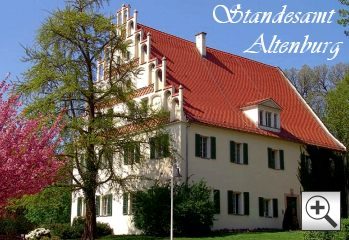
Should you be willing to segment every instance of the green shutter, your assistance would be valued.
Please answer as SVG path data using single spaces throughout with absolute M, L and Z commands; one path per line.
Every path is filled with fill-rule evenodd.
M 264 215 L 264 199 L 261 197 L 259 197 L 259 216 L 263 217 Z
M 128 215 L 128 193 L 124 193 L 123 196 L 123 215 Z
M 284 150 L 280 150 L 279 152 L 280 164 L 280 169 L 283 170 L 284 170 Z
M 77 202 L 77 216 L 82 216 L 82 206 L 83 202 L 82 201 L 82 197 L 78 197 Z
M 228 204 L 228 214 L 233 214 L 233 201 L 232 203 L 233 199 L 233 191 L 228 191 L 227 194 L 228 202 L 227 200 Z
M 214 206 L 215 214 L 219 214 L 220 212 L 220 191 L 218 190 L 214 190 L 213 192 L 214 202 Z
M 276 218 L 278 217 L 278 199 L 273 199 L 273 217 Z
M 235 143 L 234 141 L 230 141 L 230 161 L 234 163 L 236 162 L 236 157 L 235 159 L 236 154 Z
M 211 139 L 211 159 L 216 159 L 216 138 L 214 137 L 209 138 Z
M 274 151 L 270 148 L 268 148 L 268 167 L 274 169 L 275 169 L 275 161 L 274 161 L 272 156 L 273 152 Z
M 195 156 L 197 157 L 201 157 L 201 144 L 202 146 L 201 140 L 201 136 L 199 134 L 195 134 Z
M 249 192 L 245 192 L 243 193 L 244 199 L 244 215 L 249 215 Z
M 140 163 L 140 156 L 141 158 L 140 153 L 140 143 L 138 142 L 136 143 L 135 144 L 135 161 L 136 163 Z
M 100 196 L 96 196 L 96 216 L 100 216 Z
M 155 143 L 155 138 L 150 138 L 150 157 L 151 159 L 155 159 L 155 146 L 156 148 Z
M 162 140 L 161 143 L 160 143 L 163 148 L 163 157 L 169 157 L 170 155 L 170 148 L 169 150 L 170 143 L 169 134 L 164 134 L 161 139 Z
M 108 203 L 107 214 L 108 216 L 112 216 L 112 205 L 113 199 L 112 194 L 110 194 L 106 197 L 108 197 Z
M 248 163 L 248 145 L 249 144 L 245 143 L 243 145 L 243 162 L 246 166 Z

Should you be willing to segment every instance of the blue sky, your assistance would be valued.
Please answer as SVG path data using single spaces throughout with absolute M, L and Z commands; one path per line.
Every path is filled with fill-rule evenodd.
M 304 64 L 312 65 L 327 64 L 331 65 L 341 62 L 349 63 L 349 38 L 344 35 L 344 28 L 338 25 L 335 20 L 339 17 L 336 13 L 331 24 L 219 24 L 212 17 L 213 8 L 217 5 L 225 5 L 230 8 L 237 4 L 241 4 L 242 10 L 251 9 L 252 12 L 265 11 L 277 13 L 281 10 L 283 5 L 287 5 L 289 11 L 313 12 L 337 10 L 342 7 L 337 0 L 275 0 L 271 1 L 247 0 L 234 1 L 222 0 L 134 0 L 124 1 L 110 0 L 110 4 L 104 8 L 105 13 L 112 14 L 124 3 L 130 3 L 132 8 L 139 10 L 139 22 L 152 27 L 178 36 L 193 41 L 196 33 L 203 31 L 207 32 L 207 40 L 208 46 L 283 68 L 298 67 Z M 28 46 L 33 45 L 36 31 L 53 10 L 64 5 L 64 0 L 13 0 L 3 1 L 0 11 L 0 28 L 2 33 L 0 40 L 0 79 L 10 71 L 13 78 L 17 77 L 21 78 L 21 74 L 29 66 L 19 60 L 25 55 L 21 45 Z M 309 35 L 309 41 L 326 42 L 342 42 L 338 56 L 331 61 L 325 59 L 332 56 L 328 51 L 324 54 L 286 54 L 244 53 L 257 39 L 263 32 L 266 44 L 270 44 L 271 39 L 276 34 L 281 41 L 303 41 L 305 35 Z

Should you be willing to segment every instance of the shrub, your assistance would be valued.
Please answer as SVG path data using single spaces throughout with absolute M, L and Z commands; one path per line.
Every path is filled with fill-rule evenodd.
M 27 221 L 24 217 L 24 216 L 19 215 L 14 217 L 9 217 L 1 219 L 0 220 L 0 235 L 18 235 L 26 233 L 33 229 L 33 225 Z
M 53 236 L 57 236 L 61 238 L 62 239 L 70 239 L 79 238 L 81 237 L 81 233 L 75 231 L 73 228 L 70 224 L 71 223 L 66 223 L 60 224 L 62 223 L 59 223 L 55 224 L 47 224 L 42 227 L 44 227 L 50 229 Z
M 211 225 L 213 224 L 214 210 L 213 203 L 211 200 L 211 191 L 203 181 L 197 183 L 187 184 L 184 183 L 174 188 L 174 230 L 177 235 L 203 235 L 209 233 Z M 164 236 L 168 234 L 170 230 L 170 187 L 166 185 L 164 186 L 154 186 L 143 192 L 139 192 L 135 194 L 133 211 L 134 215 L 133 220 L 136 227 L 148 235 L 160 236 Z
M 38 228 L 33 230 L 32 231 L 25 235 L 25 239 L 28 240 L 34 240 L 47 238 L 49 239 L 51 238 L 51 234 L 49 229 L 42 228 Z
M 97 222 L 97 236 L 100 237 L 109 235 L 113 234 L 113 230 L 112 229 L 109 225 L 110 224 L 105 223 Z

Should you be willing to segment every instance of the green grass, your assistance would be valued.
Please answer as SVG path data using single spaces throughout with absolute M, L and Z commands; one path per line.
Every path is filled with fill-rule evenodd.
M 231 240 L 303 240 L 303 232 L 299 231 L 295 231 L 291 232 L 261 232 L 247 233 L 225 234 L 222 236 L 198 238 L 175 238 L 175 240 Z M 103 240 L 154 240 L 152 239 L 160 240 L 169 239 L 167 238 L 160 238 L 144 236 L 109 236 L 100 239 Z

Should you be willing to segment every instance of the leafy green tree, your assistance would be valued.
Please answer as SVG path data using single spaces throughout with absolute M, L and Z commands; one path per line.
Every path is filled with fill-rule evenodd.
M 56 187 L 52 186 L 46 188 L 37 194 L 33 195 L 27 195 L 18 200 L 14 200 L 9 207 L 10 209 L 24 208 L 24 216 L 32 223 L 38 226 L 45 224 L 58 223 L 70 223 L 71 194 L 71 190 L 68 188 L 60 187 Z
M 325 65 L 325 64 L 312 67 L 307 65 L 303 65 L 300 69 L 292 68 L 284 70 L 285 74 L 303 98 L 319 117 L 323 119 L 325 113 L 326 105 L 326 98 L 327 94 L 331 89 L 335 88 L 338 83 L 343 79 L 345 75 L 349 73 L 349 64 L 339 63 L 332 66 Z
M 349 75 L 347 75 L 337 86 L 336 88 L 329 92 L 326 99 L 327 101 L 327 105 L 325 118 L 325 122 L 328 127 L 333 134 L 348 148 L 349 144 Z
M 128 46 L 131 42 L 125 40 L 125 29 L 112 23 L 112 19 L 101 14 L 101 8 L 106 0 L 72 0 L 66 2 L 65 8 L 54 11 L 42 25 L 38 32 L 35 45 L 27 48 L 25 60 L 31 63 L 31 67 L 25 74 L 25 81 L 19 84 L 18 91 L 24 94 L 30 104 L 26 108 L 26 112 L 31 116 L 56 114 L 64 109 L 66 113 L 62 147 L 65 153 L 62 157 L 66 160 L 66 168 L 72 180 L 71 187 L 75 190 L 80 190 L 84 195 L 86 207 L 84 233 L 82 239 L 95 239 L 96 233 L 96 206 L 95 197 L 96 191 L 101 185 L 108 189 L 125 190 L 132 189 L 137 182 L 144 178 L 141 174 L 133 173 L 125 174 L 115 162 L 117 156 L 123 157 L 126 146 L 134 146 L 135 141 L 140 144 L 148 143 L 148 133 L 154 133 L 154 128 L 161 129 L 159 120 L 164 115 L 151 112 L 145 104 L 141 104 L 132 99 L 135 93 L 134 79 L 141 73 L 142 69 L 138 67 L 138 61 L 126 59 Z M 112 111 L 114 103 L 122 104 L 122 111 Z M 98 73 L 104 72 L 100 80 L 96 73 L 102 62 L 104 67 Z M 138 153 L 140 160 L 144 159 L 142 150 Z M 131 164 L 142 164 L 144 161 L 136 161 Z
M 189 184 L 183 183 L 174 187 L 174 230 L 176 234 L 188 236 L 189 235 L 203 235 L 208 233 L 213 223 L 214 212 L 211 191 L 204 182 L 200 181 L 200 182 Z M 134 213 L 133 220 L 136 227 L 142 230 L 145 234 L 155 236 L 164 236 L 168 234 L 170 230 L 170 185 L 165 185 L 163 186 L 154 186 L 145 191 L 134 194 L 133 215 Z
M 346 9 L 341 9 L 339 10 L 340 20 L 339 18 L 338 23 L 344 27 L 347 27 L 349 24 L 349 1 L 347 0 L 339 0 L 344 6 L 345 4 Z M 347 36 L 349 36 L 349 30 L 346 30 L 344 31 Z

